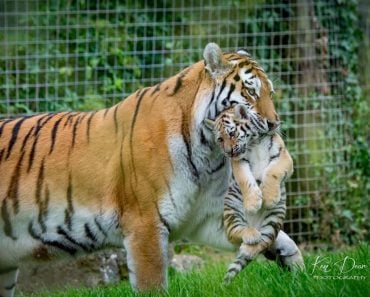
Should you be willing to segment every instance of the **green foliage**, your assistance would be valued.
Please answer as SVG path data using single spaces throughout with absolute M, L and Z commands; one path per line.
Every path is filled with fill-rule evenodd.
M 366 97 L 362 92 L 359 78 L 361 65 L 358 60 L 360 43 L 362 39 L 362 35 L 358 25 L 357 1 L 332 1 L 337 5 L 325 7 L 321 12 L 325 15 L 338 15 L 337 21 L 330 25 L 334 26 L 334 32 L 340 32 L 337 38 L 338 47 L 331 48 L 331 58 L 341 70 L 332 74 L 332 81 L 341 82 L 336 90 L 337 94 L 344 97 L 342 109 L 348 111 L 342 115 L 346 120 L 347 138 L 346 157 L 345 161 L 349 164 L 349 168 L 344 168 L 348 176 L 345 186 L 345 199 L 341 199 L 329 193 L 322 201 L 322 216 L 323 232 L 322 236 L 337 244 L 354 244 L 360 240 L 369 239 L 369 233 L 370 223 L 368 219 L 370 180 L 370 167 L 369 150 L 367 139 L 369 132 L 368 120 L 370 115 L 370 109 Z M 329 187 L 344 187 L 336 176 L 342 173 L 337 169 L 330 174 Z M 328 133 L 338 134 L 337 128 L 333 126 Z M 327 25 L 324 20 L 322 24 Z

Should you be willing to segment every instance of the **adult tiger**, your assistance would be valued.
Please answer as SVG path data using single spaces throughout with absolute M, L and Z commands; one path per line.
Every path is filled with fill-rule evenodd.
M 278 120 L 271 98 L 272 86 L 264 72 L 245 51 L 225 55 L 215 43 L 209 43 L 204 50 L 205 61 L 200 61 L 160 84 L 139 90 L 112 108 L 89 113 L 67 112 L 37 115 L 0 122 L 0 200 L 1 207 L 0 230 L 0 296 L 12 296 L 16 280 L 18 263 L 29 256 L 48 258 L 59 252 L 73 255 L 98 249 L 106 245 L 123 246 L 127 249 L 130 283 L 137 289 L 146 290 L 167 285 L 167 241 L 184 238 L 225 248 L 235 248 L 227 239 L 223 227 L 223 200 L 228 188 L 230 165 L 215 142 L 213 134 L 203 123 L 205 118 L 213 119 L 224 109 L 239 103 L 249 104 L 274 126 Z M 271 251 L 286 265 L 301 264 L 302 259 L 296 244 L 281 231 Z

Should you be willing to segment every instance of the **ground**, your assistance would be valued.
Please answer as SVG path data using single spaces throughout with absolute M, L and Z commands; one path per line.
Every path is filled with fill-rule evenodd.
M 170 268 L 169 275 L 169 287 L 167 293 L 160 293 L 138 294 L 133 292 L 127 281 L 115 286 L 101 287 L 93 289 L 69 289 L 53 293 L 47 292 L 35 295 L 25 295 L 18 292 L 17 296 L 28 297 L 32 296 L 57 297 L 129 296 L 187 296 L 191 297 L 196 296 L 208 297 L 253 296 L 269 297 L 278 296 L 370 296 L 370 277 L 369 264 L 370 249 L 368 244 L 362 244 L 354 248 L 351 248 L 337 252 L 325 252 L 305 253 L 306 271 L 293 273 L 280 268 L 273 262 L 260 259 L 249 266 L 229 285 L 224 285 L 222 279 L 232 255 L 218 252 L 196 248 L 193 252 L 204 256 L 206 264 L 201 270 L 196 270 L 186 273 L 179 273 Z

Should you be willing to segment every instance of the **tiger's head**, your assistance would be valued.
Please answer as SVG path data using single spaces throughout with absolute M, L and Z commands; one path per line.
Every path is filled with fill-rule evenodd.
M 212 95 L 212 100 L 217 100 L 216 107 L 214 110 L 210 110 L 208 117 L 213 120 L 217 117 L 220 112 L 237 104 L 244 104 L 252 108 L 257 114 L 266 119 L 270 129 L 275 129 L 279 124 L 279 118 L 275 110 L 272 98 L 274 91 L 272 82 L 268 78 L 266 74 L 259 64 L 244 50 L 240 50 L 235 53 L 223 53 L 218 45 L 214 43 L 209 43 L 204 50 L 203 54 L 205 63 L 205 69 L 215 84 L 214 91 Z
M 214 130 L 215 136 L 218 143 L 226 156 L 237 159 L 245 153 L 248 148 L 259 138 L 263 135 L 271 132 L 266 119 L 265 120 L 250 108 L 243 104 L 239 104 L 223 112 L 214 121 L 207 119 L 206 124 L 209 128 Z

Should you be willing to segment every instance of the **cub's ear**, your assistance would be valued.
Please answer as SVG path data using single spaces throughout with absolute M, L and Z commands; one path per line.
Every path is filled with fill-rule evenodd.
M 243 104 L 239 104 L 234 107 L 234 113 L 237 118 L 244 119 L 249 119 L 249 111 L 247 106 Z
M 204 121 L 205 126 L 211 130 L 213 130 L 215 126 L 215 121 L 214 121 L 210 119 L 206 118 Z
M 203 55 L 205 62 L 205 67 L 206 69 L 210 74 L 213 78 L 217 78 L 217 76 L 224 74 L 230 67 L 228 63 L 225 61 L 223 57 L 221 48 L 215 43 L 208 43 L 205 48 L 203 54 Z

